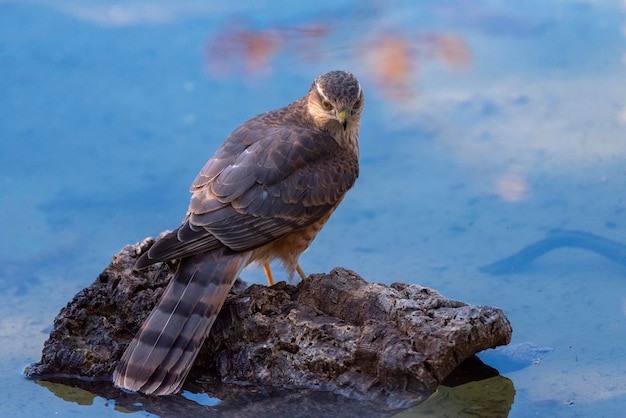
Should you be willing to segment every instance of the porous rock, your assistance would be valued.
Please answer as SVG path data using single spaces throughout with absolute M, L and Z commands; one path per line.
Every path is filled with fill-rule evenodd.
M 436 291 L 416 285 L 395 283 L 390 286 L 367 282 L 351 271 L 336 267 L 328 274 L 314 274 L 295 286 L 281 282 L 271 287 L 237 283 L 225 303 L 188 377 L 186 386 L 225 398 L 224 387 L 251 388 L 311 389 L 343 395 L 348 398 L 375 402 L 391 409 L 417 404 L 434 392 L 439 384 L 464 360 L 485 349 L 509 343 L 512 331 L 510 323 L 500 309 L 484 306 L 473 306 L 445 298 Z M 133 270 L 134 261 L 155 241 L 150 238 L 122 250 L 91 286 L 79 292 L 57 316 L 50 337 L 44 346 L 41 362 L 32 365 L 27 373 L 32 377 L 79 376 L 108 381 L 125 348 L 155 304 L 175 269 L 174 264 L 163 264 L 140 271 Z

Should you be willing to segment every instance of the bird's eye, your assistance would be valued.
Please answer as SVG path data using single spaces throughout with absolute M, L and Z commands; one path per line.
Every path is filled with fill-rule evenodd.
M 332 110 L 333 108 L 332 104 L 328 101 L 323 99 L 321 102 L 322 106 L 325 110 Z
M 353 108 L 354 109 L 358 109 L 361 105 L 362 102 L 361 99 L 360 99 L 355 102 L 354 101 Z

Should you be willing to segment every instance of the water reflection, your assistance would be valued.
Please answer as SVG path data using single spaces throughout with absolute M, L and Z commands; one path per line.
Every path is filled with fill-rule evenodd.
M 498 275 L 510 273 L 520 273 L 526 268 L 536 259 L 555 249 L 564 248 L 581 248 L 595 253 L 619 264 L 626 266 L 626 245 L 590 233 L 579 231 L 553 230 L 548 233 L 546 238 L 532 244 L 524 248 L 518 252 L 504 259 L 480 268 L 483 271 L 490 274 Z
M 318 58 L 321 44 L 328 35 L 329 29 L 326 25 L 316 22 L 308 23 L 304 25 L 291 27 L 277 27 L 261 30 L 252 29 L 245 21 L 240 20 L 229 23 L 217 31 L 206 44 L 206 67 L 210 76 L 219 78 L 258 77 L 266 77 L 274 72 L 276 64 L 274 60 L 278 54 L 289 53 L 305 61 L 311 61 Z
M 88 406 L 93 404 L 96 399 L 105 399 L 114 406 L 115 410 L 128 413 L 138 412 L 151 414 L 156 416 L 171 417 L 207 416 L 212 417 L 230 416 L 247 417 L 281 417 L 285 416 L 309 418 L 320 417 L 336 417 L 339 410 L 344 417 L 389 417 L 395 414 L 392 410 L 387 410 L 379 405 L 360 400 L 351 400 L 340 395 L 317 390 L 283 390 L 276 388 L 253 388 L 245 386 L 223 385 L 219 382 L 211 382 L 210 396 L 219 396 L 221 401 L 206 396 L 198 403 L 198 397 L 189 392 L 163 397 L 146 396 L 141 394 L 123 392 L 108 383 L 68 379 L 58 379 L 54 382 L 42 381 L 36 382 L 64 401 Z M 195 388 L 203 393 L 207 388 Z
M 220 78 L 255 77 L 267 77 L 276 71 L 278 54 L 288 54 L 291 60 L 302 63 L 312 63 L 332 59 L 337 50 L 336 43 L 338 38 L 351 47 L 341 49 L 342 56 L 341 61 L 347 63 L 348 68 L 359 68 L 359 76 L 381 91 L 382 96 L 391 101 L 404 106 L 417 96 L 420 66 L 429 61 L 435 61 L 452 70 L 463 71 L 470 65 L 472 59 L 470 48 L 460 35 L 449 33 L 426 33 L 396 29 L 382 28 L 350 35 L 345 39 L 338 26 L 315 20 L 292 27 L 278 26 L 265 29 L 253 29 L 246 21 L 238 20 L 229 23 L 217 31 L 206 44 L 206 64 L 209 75 Z
M 445 417 L 467 417 L 498 418 L 507 417 L 513 404 L 515 393 L 512 381 L 502 376 L 499 376 L 453 388 L 442 385 L 435 394 L 424 403 L 394 416 L 394 418 Z
M 306 418 L 335 417 L 339 414 L 343 417 L 380 417 L 461 416 L 468 414 L 473 416 L 496 417 L 506 416 L 515 398 L 515 390 L 511 380 L 498 375 L 496 370 L 484 364 L 475 356 L 460 365 L 443 384 L 434 395 L 418 406 L 398 412 L 402 407 L 349 398 L 326 391 L 299 389 L 286 390 L 261 386 L 231 385 L 212 380 L 204 383 L 194 382 L 192 378 L 184 386 L 189 389 L 180 394 L 163 397 L 157 397 L 121 391 L 108 382 L 56 377 L 49 381 L 35 381 L 40 385 L 64 401 L 83 406 L 92 406 L 99 400 L 105 400 L 105 407 L 113 406 L 116 411 L 127 413 L 139 412 L 168 417 L 208 416 L 269 417 L 285 416 Z

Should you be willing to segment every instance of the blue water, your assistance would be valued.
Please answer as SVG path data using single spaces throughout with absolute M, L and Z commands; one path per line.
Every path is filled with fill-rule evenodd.
M 361 133 L 361 176 L 353 189 L 300 262 L 306 273 L 327 271 L 341 264 L 372 281 L 421 283 L 457 300 L 502 307 L 514 326 L 513 346 L 538 348 L 540 356 L 502 374 L 513 381 L 517 395 L 509 416 L 621 416 L 626 407 L 626 267 L 581 248 L 556 249 L 512 274 L 492 275 L 477 269 L 513 254 L 542 239 L 553 229 L 579 230 L 625 244 L 626 206 L 626 4 L 608 1 L 439 1 L 414 2 L 340 1 L 296 4 L 292 2 L 234 2 L 219 6 L 189 0 L 176 2 L 0 1 L 0 231 L 0 409 L 5 416 L 120 415 L 112 403 L 98 397 L 86 405 L 65 401 L 21 375 L 24 366 L 37 360 L 55 315 L 77 291 L 89 285 L 121 247 L 178 225 L 187 208 L 189 183 L 229 132 L 253 115 L 282 106 L 305 94 L 314 76 L 332 69 L 348 69 L 360 77 L 367 98 Z M 246 280 L 263 283 L 262 270 L 246 271 Z

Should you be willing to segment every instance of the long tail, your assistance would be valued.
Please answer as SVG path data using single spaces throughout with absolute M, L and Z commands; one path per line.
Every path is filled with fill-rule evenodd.
M 235 279 L 247 263 L 249 255 L 245 253 L 225 255 L 223 250 L 216 250 L 183 259 L 174 277 L 166 289 L 158 304 L 142 325 L 123 355 L 113 375 L 114 384 L 119 387 L 148 394 L 165 395 L 177 392 L 181 387 Z

